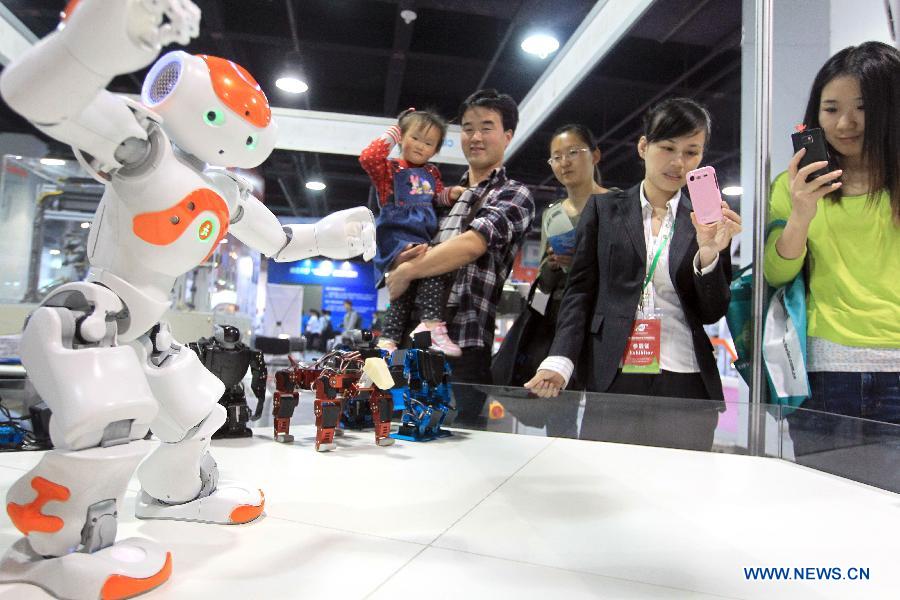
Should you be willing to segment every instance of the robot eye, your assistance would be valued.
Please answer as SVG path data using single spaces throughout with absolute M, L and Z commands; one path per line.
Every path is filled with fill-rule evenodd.
M 224 124 L 225 120 L 225 115 L 223 111 L 216 109 L 210 109 L 204 113 L 204 119 L 205 123 L 211 126 L 219 127 Z
M 249 135 L 246 139 L 245 144 L 247 149 L 252 150 L 256 148 L 258 141 L 258 135 Z

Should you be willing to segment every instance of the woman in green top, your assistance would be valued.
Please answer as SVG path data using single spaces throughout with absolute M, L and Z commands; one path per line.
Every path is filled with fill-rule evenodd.
M 827 61 L 815 78 L 803 122 L 809 127 L 822 127 L 831 154 L 840 168 L 807 182 L 806 176 L 828 164 L 822 161 L 798 169 L 804 150 L 795 154 L 788 167 L 773 183 L 769 212 L 769 221 L 784 220 L 786 225 L 769 233 L 765 256 L 765 277 L 773 287 L 788 283 L 807 265 L 808 297 L 808 367 L 812 396 L 803 404 L 805 408 L 900 424 L 900 52 L 884 43 L 872 42 L 844 49 Z M 834 435 L 815 414 L 795 413 L 789 420 L 797 456 L 834 446 Z

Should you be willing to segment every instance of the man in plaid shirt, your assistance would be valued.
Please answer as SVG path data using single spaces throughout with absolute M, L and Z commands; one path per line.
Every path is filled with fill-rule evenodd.
M 420 245 L 401 254 L 396 268 L 388 274 L 387 283 L 392 299 L 401 296 L 412 280 L 458 271 L 449 296 L 447 326 L 450 336 L 464 351 L 460 358 L 450 360 L 453 382 L 490 383 L 490 363 L 497 303 L 514 260 L 534 217 L 535 209 L 530 191 L 522 184 L 508 178 L 503 163 L 505 151 L 513 136 L 518 120 L 518 106 L 510 96 L 488 89 L 475 92 L 463 102 L 458 113 L 462 129 L 461 145 L 470 168 L 459 183 L 467 189 L 440 224 L 435 240 L 439 245 L 428 248 Z M 461 421 L 478 421 L 484 402 L 484 395 L 457 394 L 457 419 Z

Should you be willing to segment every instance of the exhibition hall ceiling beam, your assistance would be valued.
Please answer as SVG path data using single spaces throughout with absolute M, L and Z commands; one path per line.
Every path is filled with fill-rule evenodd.
M 416 4 L 419 8 L 461 13 L 484 17 L 490 17 L 502 20 L 509 20 L 515 12 L 515 5 L 507 0 L 418 0 Z M 403 0 L 380 0 L 392 4 L 401 4 Z
M 385 58 L 391 57 L 393 52 L 391 49 L 368 46 L 300 39 L 299 44 L 300 52 L 319 52 L 327 54 L 345 54 Z M 228 31 L 221 33 L 213 33 L 210 37 L 227 37 L 235 41 L 269 47 L 294 48 L 293 40 L 281 36 Z M 479 59 L 442 54 L 423 52 L 412 52 L 407 51 L 406 55 L 408 59 L 419 61 L 462 66 L 471 69 L 482 70 L 489 61 Z
M 541 124 L 628 32 L 652 4 L 654 0 L 599 0 L 578 28 L 519 105 L 520 121 L 517 131 L 506 152 L 507 159 L 512 158 Z
M 238 64 L 247 68 L 250 63 L 247 53 L 243 47 L 233 43 L 229 35 L 217 35 L 217 32 L 225 32 L 225 26 L 224 19 L 219 0 L 194 0 L 198 5 L 202 12 L 204 24 L 208 26 L 210 33 L 210 37 L 215 40 L 221 56 L 234 61 Z
M 500 56 L 503 52 L 510 37 L 518 24 L 519 17 L 522 13 L 522 9 L 528 0 L 521 0 L 518 5 L 507 27 L 505 32 L 479 82 L 475 88 L 475 90 L 483 89 Z
M 619 124 L 609 129 L 599 137 L 598 143 L 601 143 L 610 137 L 612 133 L 618 131 L 638 118 L 648 109 L 668 94 L 674 88 L 682 84 L 720 54 L 740 44 L 742 29 L 739 28 L 724 36 L 705 58 L 699 61 L 651 98 L 619 121 Z M 740 66 L 739 61 L 729 65 L 708 80 L 717 81 Z M 614 146 L 607 151 L 608 156 L 626 145 L 628 139 L 633 138 L 640 134 L 640 129 L 636 129 L 629 135 L 625 136 L 626 141 Z M 611 169 L 623 161 L 632 158 L 627 153 L 615 158 L 606 164 L 606 168 Z M 695 92 L 687 95 L 695 97 L 704 91 L 710 84 L 706 82 L 696 88 Z
M 393 39 L 393 47 L 386 77 L 383 114 L 389 117 L 397 114 L 399 99 L 402 90 L 402 86 L 407 60 L 407 53 L 410 47 L 415 22 L 415 18 L 407 21 L 402 14 L 413 11 L 416 3 L 412 0 L 401 0 L 397 6 Z

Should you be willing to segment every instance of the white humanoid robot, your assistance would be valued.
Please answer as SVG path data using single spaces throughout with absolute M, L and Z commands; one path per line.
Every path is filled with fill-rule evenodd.
M 7 104 L 48 135 L 72 145 L 81 164 L 107 185 L 87 241 L 91 267 L 87 282 L 69 283 L 55 290 L 28 318 L 20 344 L 21 359 L 42 398 L 52 408 L 51 435 L 55 448 L 9 489 L 6 508 L 15 526 L 27 536 L 16 542 L 0 563 L 0 581 L 32 583 L 64 598 L 120 598 L 139 594 L 164 582 L 171 571 L 171 555 L 152 541 L 136 538 L 116 541 L 117 517 L 128 481 L 148 447 L 142 440 L 149 426 L 162 443 L 137 469 L 142 490 L 136 507 L 137 517 L 240 524 L 258 518 L 264 507 L 263 493 L 253 486 L 219 480 L 216 464 L 208 451 L 210 437 L 226 420 L 220 403 L 224 385 L 201 364 L 195 352 L 175 341 L 162 319 L 176 278 L 208 258 L 226 232 L 281 262 L 319 255 L 337 259 L 374 255 L 374 222 L 366 207 L 335 213 L 314 224 L 283 226 L 250 192 L 246 181 L 224 170 L 208 170 L 207 166 L 252 168 L 265 161 L 274 147 L 276 131 L 266 97 L 246 70 L 227 60 L 175 51 L 162 56 L 148 72 L 140 104 L 104 90 L 114 76 L 146 67 L 170 41 L 185 44 L 198 34 L 200 10 L 188 0 L 84 0 L 70 3 L 60 27 L 6 67 L 0 79 L 0 92 Z

